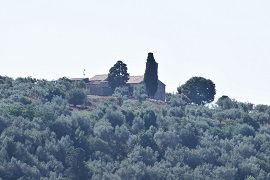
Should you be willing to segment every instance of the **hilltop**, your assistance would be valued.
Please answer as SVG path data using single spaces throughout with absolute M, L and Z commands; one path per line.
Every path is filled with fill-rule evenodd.
M 270 126 L 270 105 L 256 105 L 240 102 L 225 96 L 220 98 L 216 104 L 212 106 L 191 104 L 183 94 L 166 94 L 166 101 L 153 100 L 146 97 L 141 89 L 137 89 L 131 94 L 124 88 L 117 89 L 113 95 L 105 97 L 95 96 L 84 96 L 83 103 L 75 103 L 73 93 L 83 94 L 84 84 L 79 82 L 73 83 L 64 78 L 54 81 L 39 80 L 31 78 L 22 78 L 14 79 L 7 77 L 0 77 L 0 86 L 0 178 L 6 179 L 156 179 L 270 179 Z

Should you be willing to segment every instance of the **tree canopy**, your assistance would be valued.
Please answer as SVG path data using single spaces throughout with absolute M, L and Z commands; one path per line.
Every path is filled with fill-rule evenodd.
M 216 93 L 215 85 L 210 79 L 206 79 L 202 77 L 193 77 L 190 79 L 184 84 L 177 88 L 177 89 L 180 94 L 182 93 L 186 95 L 190 100 L 192 102 L 199 105 L 203 105 L 207 103 L 209 103 L 213 101 Z
M 67 98 L 69 103 L 75 105 L 73 106 L 82 105 L 84 103 L 87 97 L 87 96 L 84 92 L 83 90 L 78 89 L 74 89 L 72 90 L 68 93 L 68 97 Z
M 235 104 L 234 100 L 230 99 L 228 96 L 224 95 L 218 99 L 216 103 L 218 106 L 224 110 L 234 108 L 236 107 L 236 102 Z
M 191 104 L 188 98 L 183 94 L 166 94 L 166 102 L 163 102 L 137 97 L 143 95 L 145 91 L 143 86 L 139 87 L 138 92 L 128 93 L 127 86 L 115 88 L 115 96 L 104 97 L 94 96 L 88 96 L 86 100 L 91 102 L 83 108 L 70 106 L 69 99 L 71 91 L 82 88 L 77 82 L 60 79 L 56 81 L 38 80 L 34 82 L 22 78 L 14 79 L 0 76 L 0 179 L 8 180 L 19 179 L 40 179 L 44 180 L 55 179 L 165 179 L 256 179 L 261 180 L 270 179 L 270 125 L 270 105 L 255 105 L 248 103 L 239 102 L 226 96 L 220 97 L 217 105 L 210 108 L 206 106 Z M 51 91 L 52 83 L 66 95 L 53 94 L 52 99 L 46 97 Z M 122 103 L 118 101 L 122 95 Z
M 129 73 L 127 72 L 127 68 L 128 69 L 126 64 L 119 60 L 114 66 L 110 68 L 108 76 L 109 87 L 114 88 L 125 85 L 126 83 L 129 79 Z
M 148 94 L 148 96 L 153 97 L 155 94 L 157 90 L 158 86 L 158 65 L 155 60 L 153 54 L 154 53 L 148 53 L 148 55 L 147 59 L 145 72 L 144 77 L 144 81 L 146 85 L 146 89 Z

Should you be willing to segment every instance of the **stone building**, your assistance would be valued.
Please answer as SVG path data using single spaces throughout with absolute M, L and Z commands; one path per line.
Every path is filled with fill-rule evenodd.
M 90 95 L 108 96 L 113 94 L 114 90 L 108 86 L 110 85 L 109 84 L 107 80 L 108 76 L 108 74 L 103 74 L 101 75 L 95 75 L 94 77 L 90 78 L 88 83 L 86 85 L 86 93 Z
M 94 77 L 90 78 L 87 84 L 86 85 L 86 92 L 89 96 L 90 95 L 109 96 L 113 94 L 113 89 L 109 87 L 108 78 L 108 74 L 104 74 L 100 75 L 95 75 Z M 159 80 L 158 81 L 158 88 L 156 93 L 154 97 L 154 99 L 165 101 L 165 89 L 166 85 Z M 127 82 L 128 85 L 133 86 L 135 86 L 144 83 L 144 76 L 129 76 L 129 80 Z
M 96 75 L 93 77 L 89 79 L 83 78 L 76 78 L 70 79 L 75 81 L 78 80 L 83 80 L 85 83 L 86 81 L 86 93 L 89 95 L 109 96 L 114 93 L 114 89 L 110 88 L 108 81 L 108 74 L 102 74 L 100 75 Z M 154 96 L 154 99 L 165 101 L 165 90 L 166 86 L 164 83 L 159 80 L 158 81 L 158 86 L 157 91 Z M 142 75 L 140 76 L 129 76 L 129 81 L 128 79 L 127 83 L 130 87 L 145 83 L 144 82 L 144 76 Z M 156 68 L 158 72 L 158 63 L 156 63 L 154 58 L 153 53 L 148 53 L 148 58 L 146 59 L 150 59 L 153 60 L 156 64 Z

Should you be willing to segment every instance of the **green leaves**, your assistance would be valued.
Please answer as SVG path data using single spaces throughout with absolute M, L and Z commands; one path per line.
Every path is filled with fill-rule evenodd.
M 158 85 L 158 65 L 155 60 L 153 54 L 154 53 L 148 53 L 148 55 L 147 59 L 145 72 L 144 77 L 144 82 L 146 83 L 146 87 L 148 95 L 148 96 L 153 97 L 157 91 Z
M 35 109 L 34 105 L 29 105 L 13 104 L 15 105 L 11 105 L 7 107 L 7 111 L 10 115 L 17 116 L 21 116 L 25 118 L 29 118 L 31 120 L 34 118 L 35 114 Z
M 5 179 L 243 179 L 254 176 L 258 179 L 269 179 L 270 169 L 270 130 L 269 126 L 270 106 L 238 102 L 226 96 L 221 97 L 216 106 L 210 107 L 196 104 L 184 94 L 166 94 L 166 101 L 162 102 L 148 99 L 139 102 L 141 96 L 145 96 L 145 89 L 143 85 L 134 87 L 133 99 L 127 86 L 116 88 L 114 97 L 91 97 L 92 104 L 84 108 L 70 108 L 66 98 L 70 98 L 69 103 L 78 104 L 80 93 L 84 96 L 83 92 L 84 84 L 80 82 L 71 82 L 67 79 L 63 78 L 56 81 L 38 81 L 34 84 L 31 80 L 17 79 L 15 84 L 12 79 L 10 88 L 0 83 L 1 96 L 0 101 L 0 178 Z M 212 86 L 211 81 L 196 77 L 180 89 L 182 93 L 198 95 L 201 100 L 196 102 L 204 104 L 208 99 L 201 99 L 207 97 Z M 46 95 L 50 93 L 51 87 L 51 100 L 47 99 Z M 121 96 L 124 102 L 120 105 L 118 101 Z M 58 93 L 57 89 L 64 93 L 65 97 Z
M 129 73 L 127 73 L 127 65 L 121 61 L 119 60 L 109 71 L 108 78 L 109 86 L 112 88 L 114 88 L 125 85 L 126 83 L 129 79 Z
M 87 97 L 85 93 L 82 90 L 78 89 L 75 89 L 71 90 L 68 94 L 68 101 L 69 103 L 74 105 L 75 106 L 84 104 L 85 101 Z
M 199 105 L 203 105 L 212 102 L 216 93 L 215 85 L 210 79 L 206 79 L 202 77 L 194 77 L 190 79 L 184 84 L 178 88 L 178 92 L 181 93 L 185 94 L 191 101 L 192 102 Z

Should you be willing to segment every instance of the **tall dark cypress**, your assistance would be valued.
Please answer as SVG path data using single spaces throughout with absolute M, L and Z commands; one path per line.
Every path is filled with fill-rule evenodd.
M 149 97 L 153 97 L 155 94 L 157 90 L 158 86 L 158 62 L 157 64 L 154 58 L 153 53 L 148 53 L 147 61 L 146 64 L 146 68 L 144 76 L 144 81 L 146 85 L 147 92 Z

